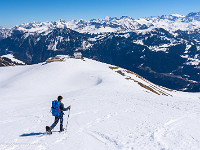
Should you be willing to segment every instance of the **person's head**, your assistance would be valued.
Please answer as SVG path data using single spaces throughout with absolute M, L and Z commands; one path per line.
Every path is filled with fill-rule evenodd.
M 62 96 L 58 96 L 57 100 L 58 98 L 58 101 L 60 101 L 64 98 Z

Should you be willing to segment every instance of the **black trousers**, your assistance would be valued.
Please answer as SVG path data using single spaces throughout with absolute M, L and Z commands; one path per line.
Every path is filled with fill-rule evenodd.
M 55 117 L 55 121 L 54 122 L 51 126 L 51 130 L 52 129 L 56 126 L 60 119 L 60 131 L 63 131 L 63 114 L 61 113 L 60 115 Z

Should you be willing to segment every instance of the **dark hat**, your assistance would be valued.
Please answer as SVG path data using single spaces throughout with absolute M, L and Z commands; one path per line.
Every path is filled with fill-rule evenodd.
M 58 96 L 57 100 L 58 98 L 58 102 L 59 101 L 63 99 L 63 97 L 62 96 Z

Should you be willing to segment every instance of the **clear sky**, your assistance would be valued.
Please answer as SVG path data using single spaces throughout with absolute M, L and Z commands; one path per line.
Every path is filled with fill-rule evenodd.
M 191 12 L 200 12 L 200 0 L 0 0 L 0 26 L 6 27 L 10 27 L 24 23 L 30 22 L 51 21 L 56 21 L 60 19 L 63 19 L 67 21 L 75 19 L 82 19 L 86 20 L 103 18 L 107 16 L 113 17 L 130 16 L 133 18 L 137 18 L 153 16 L 158 16 L 171 14 L 175 13 L 179 14 L 186 15 Z

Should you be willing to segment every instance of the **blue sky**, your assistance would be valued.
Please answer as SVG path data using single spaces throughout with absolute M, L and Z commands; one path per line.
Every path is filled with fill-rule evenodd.
M 191 12 L 200 12 L 200 0 L 0 0 L 0 26 L 6 27 L 10 27 L 24 23 L 28 22 L 41 21 L 56 21 L 60 19 L 69 20 L 76 19 L 80 19 L 89 20 L 94 18 L 96 19 L 103 18 L 107 16 L 113 17 L 130 16 L 134 18 L 139 18 L 144 17 L 166 15 L 176 13 L 186 15 Z

